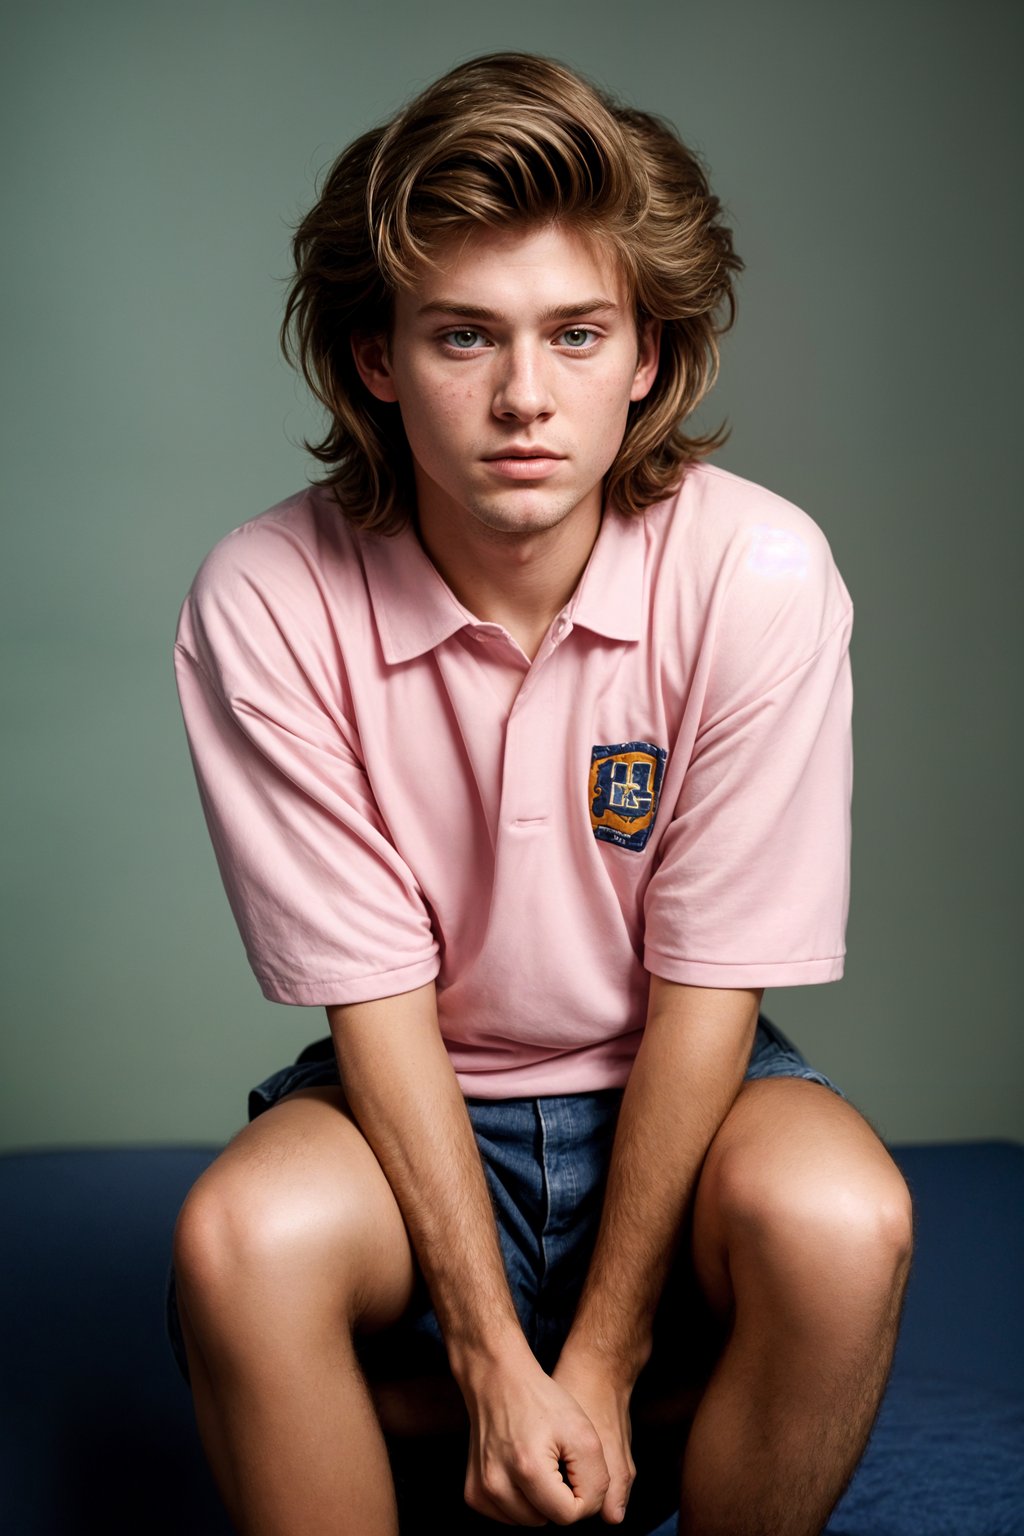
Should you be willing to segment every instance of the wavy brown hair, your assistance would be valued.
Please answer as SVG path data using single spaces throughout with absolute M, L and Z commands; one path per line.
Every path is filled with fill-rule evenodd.
M 625 106 L 554 59 L 517 52 L 485 54 L 461 64 L 423 91 L 390 121 L 359 136 L 329 168 L 314 206 L 293 231 L 294 267 L 279 340 L 286 359 L 298 367 L 331 420 L 323 440 L 304 447 L 331 471 L 316 483 L 332 487 L 341 511 L 358 526 L 394 534 L 405 525 L 416 502 L 411 455 L 397 407 L 377 401 L 358 378 L 349 343 L 353 333 L 392 335 L 394 291 L 415 282 L 452 234 L 561 221 L 618 252 L 639 329 L 650 316 L 663 322 L 658 376 L 646 398 L 630 403 L 624 440 L 605 480 L 604 493 L 622 512 L 638 513 L 675 490 L 689 464 L 715 451 L 729 436 L 725 424 L 706 436 L 686 436 L 680 426 L 716 382 L 719 364 L 718 338 L 735 320 L 734 274 L 744 269 L 703 166 L 666 119 Z

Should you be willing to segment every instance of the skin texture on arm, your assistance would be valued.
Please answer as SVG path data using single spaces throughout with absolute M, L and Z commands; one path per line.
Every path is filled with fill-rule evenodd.
M 703 1158 L 742 1085 L 756 1026 L 762 991 L 687 987 L 652 976 L 645 1032 L 623 1096 L 598 1238 L 574 1324 L 553 1375 L 583 1406 L 600 1433 L 611 1478 L 601 1513 L 610 1522 L 621 1520 L 634 1472 L 630 1451 L 629 1399 L 637 1377 L 650 1355 L 653 1318 L 671 1263 L 675 1241 L 693 1196 Z
M 403 1216 L 436 1309 L 454 1375 L 466 1401 L 470 1422 L 470 1451 L 466 1482 L 467 1503 L 495 1519 L 527 1525 L 570 1524 L 599 1511 L 609 1482 L 601 1441 L 593 1425 L 566 1389 L 543 1373 L 523 1335 L 508 1287 L 486 1181 L 465 1103 L 438 1027 L 433 983 L 406 994 L 327 1010 L 344 1090 L 355 1118 L 387 1178 Z

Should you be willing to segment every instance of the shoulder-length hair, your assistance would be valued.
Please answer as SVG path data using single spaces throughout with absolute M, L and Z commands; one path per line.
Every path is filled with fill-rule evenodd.
M 411 454 L 397 408 L 374 398 L 359 379 L 349 344 L 354 333 L 391 335 L 394 291 L 413 284 L 433 260 L 434 249 L 453 234 L 559 221 L 617 251 L 639 328 L 649 316 L 663 322 L 658 376 L 646 398 L 630 403 L 623 443 L 605 478 L 605 497 L 627 515 L 639 513 L 677 488 L 689 464 L 715 451 L 729 435 L 725 424 L 706 436 L 686 436 L 680 426 L 714 385 L 719 366 L 718 338 L 735 320 L 733 276 L 744 268 L 701 163 L 666 120 L 619 103 L 554 59 L 516 52 L 482 55 L 458 66 L 417 96 L 389 122 L 357 137 L 330 167 L 313 208 L 293 230 L 294 269 L 279 339 L 286 359 L 297 365 L 331 421 L 323 440 L 304 447 L 331 470 L 317 484 L 331 487 L 341 510 L 357 526 L 387 534 L 399 532 L 416 506 Z

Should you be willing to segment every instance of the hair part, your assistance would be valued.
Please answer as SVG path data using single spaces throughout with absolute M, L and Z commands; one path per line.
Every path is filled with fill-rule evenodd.
M 714 385 L 719 369 L 718 339 L 735 321 L 734 275 L 744 269 L 700 160 L 665 119 L 623 105 L 554 59 L 523 53 L 493 53 L 462 63 L 418 95 L 389 122 L 356 138 L 329 169 L 314 205 L 294 230 L 292 249 L 295 265 L 279 337 L 284 356 L 298 367 L 330 419 L 324 439 L 303 446 L 330 471 L 315 484 L 331 486 L 341 511 L 357 526 L 388 534 L 402 530 L 416 507 L 412 457 L 397 408 L 374 398 L 360 379 L 350 349 L 353 334 L 392 334 L 394 292 L 415 285 L 454 234 L 560 222 L 617 253 L 633 306 L 638 332 L 649 318 L 663 322 L 658 375 L 646 398 L 630 403 L 623 443 L 605 478 L 605 497 L 625 514 L 637 514 L 676 490 L 689 464 L 714 452 L 730 435 L 724 424 L 705 436 L 686 436 L 680 427 Z

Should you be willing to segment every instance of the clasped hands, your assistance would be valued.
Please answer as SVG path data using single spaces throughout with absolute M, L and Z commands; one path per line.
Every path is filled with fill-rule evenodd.
M 466 1501 L 472 1509 L 501 1523 L 528 1526 L 569 1525 L 596 1514 L 613 1525 L 622 1521 L 635 1470 L 630 1450 L 629 1400 L 632 1384 L 613 1380 L 607 1368 L 567 1344 L 551 1376 L 544 1372 L 523 1339 L 521 1347 L 467 1369 L 461 1383 L 470 1417 L 470 1443 L 465 1488 Z

